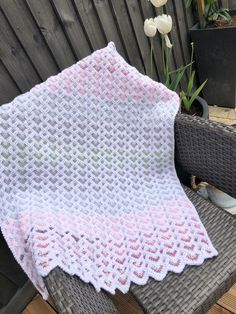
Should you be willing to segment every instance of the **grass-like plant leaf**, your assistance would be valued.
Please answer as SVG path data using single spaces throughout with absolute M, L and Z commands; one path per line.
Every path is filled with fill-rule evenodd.
M 191 76 L 190 76 L 187 88 L 187 97 L 189 97 L 193 88 L 194 80 L 195 76 L 195 72 L 194 70 L 191 74 Z
M 174 91 L 176 91 L 177 88 L 185 72 L 185 68 L 181 67 L 183 68 L 178 69 L 174 78 L 171 82 L 169 88 Z
M 207 80 L 205 80 L 192 95 L 189 102 L 190 109 L 192 105 L 197 96 L 198 96 L 206 84 L 207 82 Z

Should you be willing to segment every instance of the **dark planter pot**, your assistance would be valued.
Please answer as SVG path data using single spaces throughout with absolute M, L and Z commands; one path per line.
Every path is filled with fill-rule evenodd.
M 202 117 L 203 118 L 208 119 L 209 117 L 209 111 L 207 102 L 202 98 L 198 96 L 194 102 L 193 105 L 194 108 L 195 106 L 195 110 L 194 110 L 197 114 L 197 115 Z M 186 186 L 191 187 L 191 174 L 187 173 L 177 162 L 175 164 L 177 175 L 182 184 L 183 184 Z
M 207 79 L 209 80 L 203 90 L 203 96 L 209 104 L 222 106 L 226 107 L 235 108 L 236 102 L 236 26 L 220 27 L 215 27 L 203 29 L 198 29 L 198 25 L 195 25 L 190 31 L 191 38 L 195 45 L 195 59 L 197 72 L 200 82 L 201 83 Z M 236 15 L 236 10 L 229 12 L 233 15 Z
M 183 112 L 192 115 L 196 115 L 205 119 L 209 119 L 209 114 L 208 103 L 202 97 L 198 96 L 197 97 L 194 102 L 192 106 L 192 108 L 190 112 Z

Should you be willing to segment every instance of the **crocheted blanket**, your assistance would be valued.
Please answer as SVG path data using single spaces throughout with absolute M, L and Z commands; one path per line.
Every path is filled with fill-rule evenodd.
M 91 282 L 98 291 L 102 288 L 114 294 L 116 287 L 126 294 L 131 283 L 145 284 L 150 276 L 161 281 L 169 271 L 180 273 L 186 265 L 199 265 L 207 258 L 217 255 L 194 207 L 185 194 L 176 175 L 174 163 L 174 119 L 179 107 L 179 97 L 162 85 L 141 74 L 134 68 L 127 64 L 117 52 L 112 42 L 106 48 L 96 51 L 90 56 L 61 72 L 0 108 L 0 204 L 0 226 L 4 236 L 16 259 L 32 281 L 46 299 L 47 293 L 43 279 L 52 269 L 58 266 L 71 275 L 78 275 L 84 282 Z

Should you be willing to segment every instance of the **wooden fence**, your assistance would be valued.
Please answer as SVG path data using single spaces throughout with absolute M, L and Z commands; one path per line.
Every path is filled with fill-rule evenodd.
M 229 0 L 229 9 L 233 9 L 236 10 L 236 0 Z
M 143 31 L 143 19 L 152 17 L 159 13 L 147 0 L 0 0 L 0 104 L 10 101 L 19 94 L 27 91 L 36 84 L 41 82 L 89 54 L 93 51 L 106 46 L 108 41 L 114 41 L 118 50 L 125 59 L 143 73 L 149 71 L 149 63 L 150 43 Z M 185 10 L 184 0 L 169 0 L 164 10 L 173 17 L 173 29 L 171 35 L 171 39 L 174 45 L 171 60 L 171 68 L 185 64 L 189 61 L 190 57 L 188 30 L 193 24 L 193 17 L 191 9 Z M 154 78 L 160 80 L 163 75 L 160 65 L 161 55 L 160 37 L 156 36 L 154 44 L 155 50 L 155 69 Z M 185 77 L 183 83 L 187 83 Z

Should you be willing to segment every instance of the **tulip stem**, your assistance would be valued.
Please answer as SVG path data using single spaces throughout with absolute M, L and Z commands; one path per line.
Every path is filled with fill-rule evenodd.
M 189 75 L 189 79 L 191 77 L 192 73 L 192 67 L 194 55 L 194 44 L 192 41 L 191 46 L 191 58 L 190 62 Z
M 153 38 L 150 38 L 151 43 L 150 58 L 150 77 L 153 78 Z
M 164 75 L 164 83 L 166 79 L 166 71 L 165 56 L 165 48 L 164 37 L 162 34 L 162 60 Z
M 168 87 L 169 83 L 169 64 L 170 54 L 170 50 L 167 46 L 165 47 L 166 51 L 166 82 L 165 82 L 167 85 Z
M 162 82 L 166 85 L 168 85 L 169 81 L 169 49 L 170 48 L 166 47 L 165 38 L 163 34 L 162 37 L 162 62 L 164 70 L 164 82 Z

